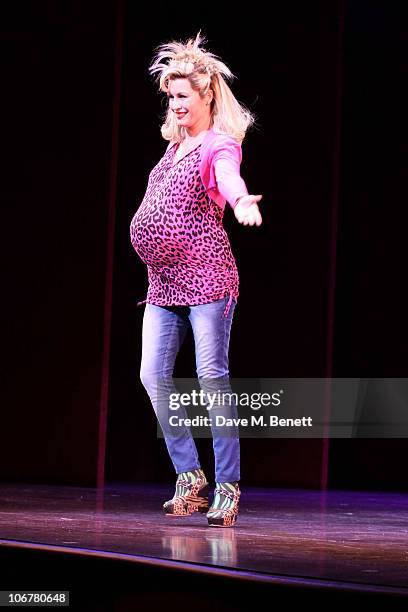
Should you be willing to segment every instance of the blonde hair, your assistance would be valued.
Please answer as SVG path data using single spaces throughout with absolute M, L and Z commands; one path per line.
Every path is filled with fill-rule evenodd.
M 193 90 L 197 91 L 202 99 L 210 89 L 214 92 L 210 109 L 211 126 L 216 133 L 226 134 L 234 138 L 240 143 L 244 140 L 247 129 L 255 122 L 255 118 L 249 110 L 236 99 L 226 81 L 235 78 L 229 68 L 215 55 L 203 49 L 200 45 L 206 41 L 199 31 L 195 39 L 190 39 L 184 43 L 174 41 L 160 45 L 155 50 L 155 54 L 149 69 L 150 74 L 157 74 L 156 79 L 159 83 L 159 90 L 168 93 L 170 81 L 179 78 L 187 78 Z M 164 139 L 179 142 L 182 138 L 184 128 L 178 125 L 173 113 L 168 108 L 164 123 L 161 128 L 161 133 Z

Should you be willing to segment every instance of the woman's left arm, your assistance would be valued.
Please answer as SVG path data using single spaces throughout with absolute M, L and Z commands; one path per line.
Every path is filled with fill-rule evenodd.
M 261 225 L 262 221 L 262 217 L 257 203 L 262 199 L 262 195 L 249 195 L 245 183 L 240 175 L 241 147 L 236 143 L 231 144 L 225 145 L 217 151 L 213 161 L 218 190 L 230 204 L 234 211 L 234 215 L 239 222 L 245 225 Z

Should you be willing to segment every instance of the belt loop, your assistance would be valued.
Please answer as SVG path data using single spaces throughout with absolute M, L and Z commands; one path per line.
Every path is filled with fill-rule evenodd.
M 229 296 L 230 294 L 229 300 L 224 311 L 224 317 L 227 317 L 231 306 L 233 295 L 233 293 L 231 289 Z

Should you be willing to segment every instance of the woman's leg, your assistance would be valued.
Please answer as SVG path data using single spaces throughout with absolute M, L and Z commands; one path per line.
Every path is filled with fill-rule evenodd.
M 195 344 L 197 373 L 201 388 L 207 393 L 232 393 L 229 381 L 229 357 L 228 357 L 230 333 L 236 301 L 232 302 L 227 318 L 223 315 L 228 299 L 228 297 L 210 303 L 191 307 L 189 316 L 194 336 Z M 215 475 L 217 483 L 232 483 L 240 480 L 240 450 L 238 429 L 234 427 L 215 427 L 214 422 L 214 417 L 219 414 L 231 418 L 238 418 L 235 402 L 229 403 L 228 401 L 215 406 L 208 412 L 208 416 L 212 417 L 212 429 L 215 466 Z
M 169 306 L 165 307 L 158 306 L 147 303 L 145 308 L 142 332 L 142 352 L 140 378 L 150 398 L 155 412 L 163 432 L 169 454 L 177 474 L 192 471 L 200 467 L 197 449 L 189 427 L 174 427 L 170 430 L 168 421 L 169 415 L 169 393 L 177 392 L 172 382 L 174 367 L 176 358 L 190 324 L 188 318 L 188 307 Z

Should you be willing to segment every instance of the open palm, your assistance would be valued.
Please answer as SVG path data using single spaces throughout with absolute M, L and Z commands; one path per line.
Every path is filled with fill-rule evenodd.
M 261 200 L 263 196 L 261 195 L 247 195 L 240 198 L 234 208 L 234 213 L 237 220 L 241 223 L 245 225 L 252 225 L 256 224 L 258 227 L 262 222 L 262 218 L 257 202 Z

